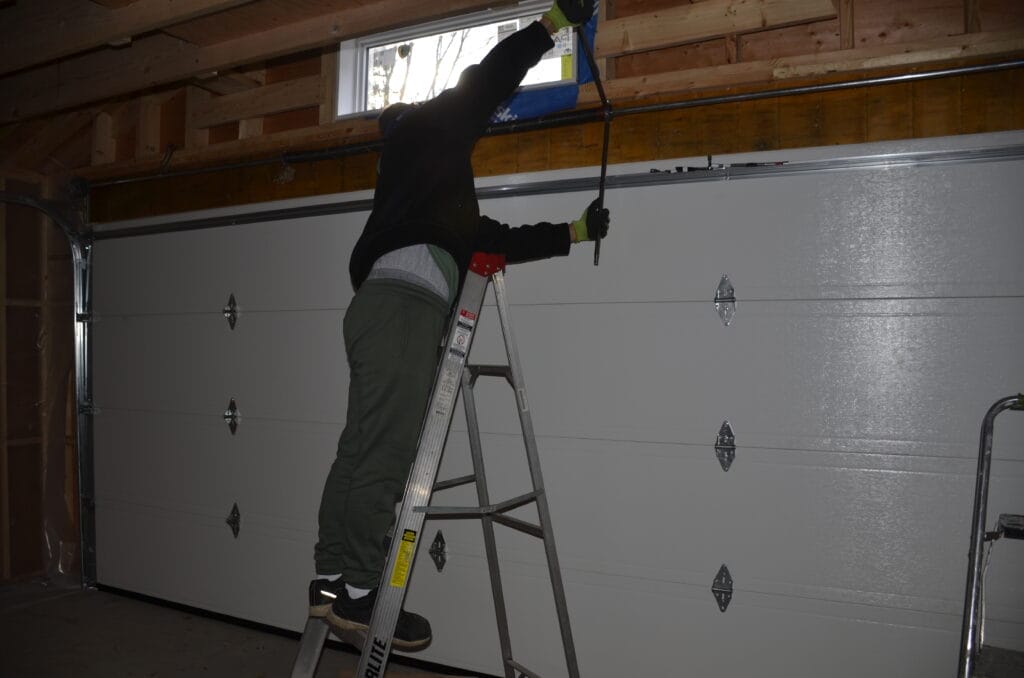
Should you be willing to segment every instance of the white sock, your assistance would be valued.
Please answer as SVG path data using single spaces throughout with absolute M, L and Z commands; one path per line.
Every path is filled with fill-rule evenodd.
M 349 584 L 345 584 L 346 591 L 349 597 L 354 600 L 359 599 L 366 596 L 372 590 L 370 589 L 357 588 Z
M 316 577 L 319 579 L 326 579 L 334 582 L 342 577 L 342 573 L 334 574 L 325 574 L 317 573 Z

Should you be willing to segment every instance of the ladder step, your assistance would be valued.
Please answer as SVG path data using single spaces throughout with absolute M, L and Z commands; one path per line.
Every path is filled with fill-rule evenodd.
M 510 658 L 511 659 L 506 660 L 506 664 L 511 668 L 522 678 L 543 678 L 542 676 L 528 669 L 517 662 Z
M 535 501 L 544 493 L 541 489 L 530 492 L 493 505 L 474 507 L 449 507 L 419 506 L 413 507 L 413 511 L 435 517 L 452 518 L 477 518 L 506 512 Z
M 537 525 L 508 516 L 502 515 L 496 515 L 492 517 L 494 521 L 511 528 L 531 535 L 541 539 L 545 539 L 543 529 Z
M 435 492 L 475 482 L 477 478 L 475 474 L 468 475 L 436 482 L 433 487 L 433 491 Z
M 1001 536 L 1010 539 L 1024 539 L 1024 515 L 1004 514 L 1000 514 L 998 522 L 998 531 Z
M 467 365 L 466 368 L 470 376 L 470 384 L 473 385 L 478 377 L 482 376 L 487 377 L 499 377 L 503 378 L 511 385 L 513 385 L 510 365 Z

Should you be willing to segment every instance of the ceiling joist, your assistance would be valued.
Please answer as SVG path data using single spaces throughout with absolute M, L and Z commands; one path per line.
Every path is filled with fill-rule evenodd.
M 19 14 L 4 18 L 19 29 L 0 42 L 0 75 L 4 75 L 96 48 L 129 42 L 136 37 L 178 23 L 247 3 L 253 0 L 139 0 L 133 4 L 117 9 L 110 9 L 90 3 L 64 1 L 21 3 L 7 12 Z
M 204 47 L 159 34 L 135 41 L 129 48 L 91 53 L 56 64 L 19 73 L 0 79 L 0 125 L 192 78 L 216 73 L 250 63 L 294 53 L 385 30 L 509 4 L 513 0 L 448 0 L 443 3 L 426 3 L 421 0 L 383 0 L 371 6 L 357 6 Z

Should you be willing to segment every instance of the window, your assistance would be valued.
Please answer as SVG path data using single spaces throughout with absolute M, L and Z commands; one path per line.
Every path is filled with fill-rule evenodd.
M 506 10 L 485 12 L 346 42 L 341 47 L 338 113 L 342 115 L 378 110 L 398 101 L 411 102 L 423 101 L 456 84 L 461 73 L 465 68 L 480 61 L 496 43 L 537 19 L 551 4 L 551 0 L 523 2 Z M 575 42 L 572 29 L 564 29 L 554 36 L 555 45 L 527 75 L 523 82 L 523 87 L 535 87 L 576 81 Z

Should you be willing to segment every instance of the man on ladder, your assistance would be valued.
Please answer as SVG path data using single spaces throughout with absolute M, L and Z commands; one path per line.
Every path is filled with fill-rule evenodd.
M 527 72 L 553 45 L 551 35 L 561 28 L 583 24 L 593 15 L 595 0 L 558 0 L 541 19 L 500 42 L 479 64 L 465 69 L 457 86 L 424 103 L 391 105 L 378 119 L 385 141 L 380 157 L 373 209 L 350 260 L 350 274 L 356 294 L 344 318 L 344 339 L 351 373 L 346 425 L 324 487 L 319 515 L 319 539 L 315 551 L 317 579 L 310 585 L 310 616 L 324 618 L 336 634 L 357 644 L 369 625 L 387 553 L 385 540 L 414 458 L 450 309 L 475 251 L 506 255 L 509 263 L 567 255 L 572 243 L 603 238 L 609 227 L 609 213 L 595 200 L 574 223 L 542 223 L 511 228 L 479 213 L 470 158 L 476 141 L 484 133 L 496 108 L 513 93 Z M 416 652 L 427 647 L 432 639 L 430 625 L 424 617 L 401 610 L 394 634 L 393 649 Z

